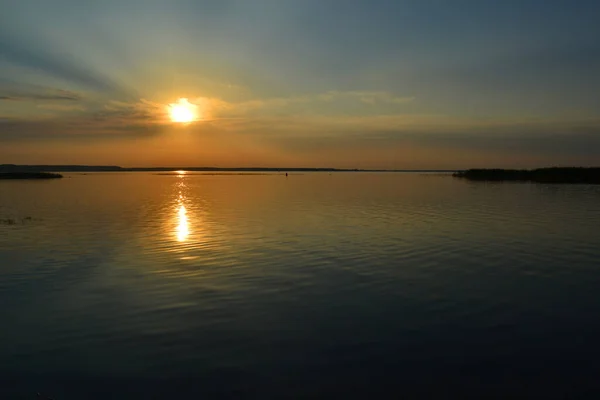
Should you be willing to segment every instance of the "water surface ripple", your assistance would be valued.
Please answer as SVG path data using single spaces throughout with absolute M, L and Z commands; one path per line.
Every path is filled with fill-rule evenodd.
M 27 398 L 38 391 L 56 399 L 240 397 L 244 398 L 405 396 L 422 397 L 518 397 L 564 398 L 599 394 L 600 319 L 600 271 L 600 186 L 511 183 L 471 183 L 441 175 L 397 173 L 331 173 L 243 175 L 156 175 L 143 173 L 117 174 L 71 174 L 56 182 L 0 182 L 0 220 L 13 222 L 0 224 L 0 398 Z

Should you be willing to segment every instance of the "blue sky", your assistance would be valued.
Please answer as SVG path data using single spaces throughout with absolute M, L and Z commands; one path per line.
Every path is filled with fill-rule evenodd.
M 91 2 L 68 0 L 0 0 L 0 163 L 105 163 L 125 165 L 289 165 L 392 168 L 458 168 L 481 166 L 600 165 L 600 29 L 597 20 L 600 4 L 596 1 L 523 0 L 519 1 L 309 0 L 130 0 Z M 204 119 L 187 126 L 175 126 L 163 118 L 165 107 L 183 96 L 200 105 Z

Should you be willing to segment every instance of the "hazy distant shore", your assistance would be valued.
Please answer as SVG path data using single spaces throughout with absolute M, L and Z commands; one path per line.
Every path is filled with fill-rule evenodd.
M 337 168 L 279 167 L 216 167 L 137 167 L 129 168 L 117 166 L 67 165 L 28 165 L 0 164 L 0 173 L 5 172 L 112 172 L 171 172 L 176 171 L 205 172 L 442 172 L 451 173 L 458 170 L 443 170 L 435 169 L 427 170 L 423 169 L 415 170 L 366 169 L 341 169 Z
M 553 167 L 551 168 L 543 168 L 528 170 L 504 169 L 471 169 L 454 173 L 453 176 L 470 180 L 479 181 L 526 181 L 540 183 L 568 183 L 591 184 L 600 184 L 600 167 L 594 168 L 570 167 L 563 168 L 559 167 Z
M 0 172 L 0 180 L 5 179 L 3 180 L 16 179 L 56 179 L 64 177 L 59 174 L 54 173 L 42 172 Z
M 526 170 L 522 169 L 469 169 L 465 170 L 429 169 L 350 169 L 328 168 L 244 167 L 131 167 L 88 165 L 28 165 L 0 164 L 0 179 L 46 179 L 61 178 L 60 172 L 154 172 L 170 174 L 177 171 L 218 173 L 220 172 L 233 173 L 322 172 L 396 172 L 448 173 L 455 177 L 475 181 L 515 181 L 545 183 L 567 183 L 600 184 L 600 167 L 587 168 L 583 167 L 552 167 Z

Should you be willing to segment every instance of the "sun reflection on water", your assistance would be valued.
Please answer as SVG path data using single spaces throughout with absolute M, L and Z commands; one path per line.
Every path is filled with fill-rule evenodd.
M 181 258 L 187 260 L 196 258 L 195 254 L 190 253 L 206 246 L 207 241 L 206 236 L 206 225 L 199 210 L 197 197 L 190 195 L 189 178 L 184 173 L 177 176 L 176 180 L 173 187 L 172 213 L 170 213 L 169 222 L 171 240 L 178 243 L 175 249 L 179 253 L 186 253 L 180 254 Z
M 189 227 L 186 207 L 182 203 L 179 208 L 178 215 L 177 238 L 177 240 L 181 242 L 185 241 L 188 237 L 190 232 Z
M 185 171 L 177 171 L 181 179 L 178 185 L 179 187 L 179 192 L 177 202 L 178 206 L 177 211 L 177 218 L 176 237 L 179 242 L 183 242 L 187 240 L 190 234 L 189 222 L 188 219 L 187 210 L 184 203 L 185 198 L 182 191 L 186 188 L 184 183 Z

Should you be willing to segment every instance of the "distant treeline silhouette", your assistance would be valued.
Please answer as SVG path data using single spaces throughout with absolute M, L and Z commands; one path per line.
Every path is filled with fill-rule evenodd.
M 55 173 L 41 172 L 0 172 L 0 179 L 53 179 L 62 178 L 63 176 L 59 174 Z
M 212 172 L 223 171 L 275 172 L 282 171 L 304 172 L 315 171 L 331 172 L 336 171 L 359 171 L 357 170 L 343 170 L 332 168 L 281 168 L 259 167 L 243 167 L 233 168 L 211 167 L 150 167 L 128 168 L 117 166 L 70 165 L 28 165 L 0 164 L 0 172 L 43 172 L 47 171 L 58 172 L 136 172 L 140 171 L 153 172 L 164 172 L 181 170 L 190 171 L 208 171 Z
M 120 171 L 123 169 L 118 166 L 98 166 L 76 165 L 26 165 L 4 164 L 0 164 L 0 172 L 49 172 L 47 171 L 56 172 L 99 172 Z
M 195 172 L 447 172 L 449 173 L 457 170 L 404 170 L 364 169 L 315 168 L 307 167 L 205 167 L 137 167 L 129 168 L 117 166 L 72 165 L 28 165 L 0 164 L 0 172 L 145 172 L 170 172 L 180 170 Z
M 504 169 L 470 169 L 454 173 L 453 176 L 477 181 L 526 181 L 542 183 L 571 183 L 594 184 L 600 184 L 600 167 L 589 168 L 579 167 L 552 167 L 548 168 L 544 168 L 528 170 Z

